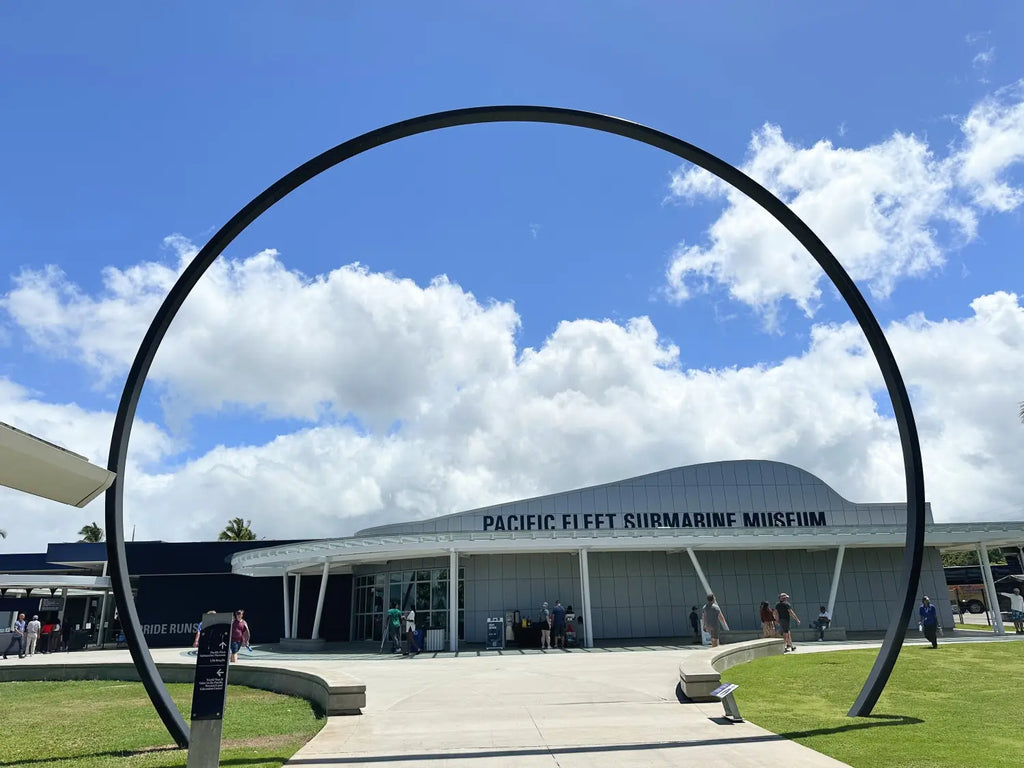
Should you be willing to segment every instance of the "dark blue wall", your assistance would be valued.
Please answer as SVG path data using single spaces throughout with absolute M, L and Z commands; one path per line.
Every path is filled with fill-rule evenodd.
M 229 574 L 140 576 L 138 580 L 136 605 L 147 641 L 151 647 L 177 647 L 190 645 L 194 637 L 195 625 L 207 610 L 226 611 L 244 609 L 253 643 L 273 643 L 283 636 L 283 598 L 281 577 L 254 578 Z M 329 577 L 320 634 L 323 639 L 334 641 L 349 639 L 352 580 L 349 574 Z M 299 624 L 300 636 L 309 638 L 314 618 L 320 579 L 305 577 L 301 587 Z

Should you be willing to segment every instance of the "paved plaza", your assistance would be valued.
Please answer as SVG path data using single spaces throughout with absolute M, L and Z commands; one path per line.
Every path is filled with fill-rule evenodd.
M 708 652 L 695 646 L 623 646 L 565 651 L 466 651 L 405 657 L 374 653 L 367 644 L 344 644 L 332 652 L 311 656 L 257 647 L 252 654 L 242 653 L 239 664 L 317 672 L 338 671 L 365 682 L 367 702 L 362 715 L 330 717 L 324 728 L 286 764 L 314 768 L 343 766 L 461 768 L 486 768 L 490 766 L 582 768 L 617 768 L 707 765 L 739 768 L 785 765 L 789 768 L 835 768 L 844 764 L 749 723 L 727 723 L 720 704 L 681 702 L 677 693 L 679 663 L 686 654 Z M 130 657 L 125 649 L 39 655 L 29 662 L 41 664 L 127 662 Z M 854 641 L 838 643 L 804 643 L 798 653 L 878 647 L 879 641 Z M 195 658 L 187 649 L 156 649 L 156 662 L 180 662 Z M 944 642 L 1021 642 L 1020 636 L 972 637 L 960 633 Z M 907 644 L 922 644 L 915 636 Z

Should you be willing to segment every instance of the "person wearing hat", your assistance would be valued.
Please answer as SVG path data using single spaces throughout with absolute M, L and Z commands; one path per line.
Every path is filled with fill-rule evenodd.
M 41 631 L 41 624 L 38 615 L 33 615 L 32 620 L 27 623 L 26 628 L 26 652 L 29 656 L 34 655 L 39 635 Z
M 542 649 L 551 649 L 551 614 L 547 602 L 543 602 L 540 613 L 539 622 Z
M 792 642 L 790 625 L 791 619 L 795 619 L 799 625 L 801 622 L 792 607 L 789 601 L 789 595 L 783 592 L 779 596 L 779 601 L 775 607 L 774 611 L 779 630 L 783 636 L 785 645 L 784 652 L 795 651 L 795 647 Z

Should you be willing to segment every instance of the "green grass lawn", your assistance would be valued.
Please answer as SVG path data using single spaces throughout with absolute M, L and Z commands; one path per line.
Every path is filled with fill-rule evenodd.
M 846 715 L 868 675 L 878 650 L 856 650 L 771 657 L 732 668 L 723 673 L 723 680 L 741 685 L 735 695 L 742 715 L 749 721 L 858 768 L 999 768 L 1024 764 L 1024 738 L 1020 728 L 1021 692 L 1024 688 L 1024 643 L 979 643 L 903 648 L 889 682 L 870 718 L 850 718 Z
M 154 710 L 141 684 L 111 681 L 76 681 L 68 682 L 0 682 L 0 766 L 52 766 L 56 768 L 167 768 L 186 765 L 187 751 L 177 749 Z M 222 765 L 268 768 L 281 766 L 326 723 L 304 699 L 237 686 L 229 686 L 223 731 Z M 192 691 L 191 684 L 173 684 L 168 687 L 175 702 L 187 720 Z
M 964 630 L 985 631 L 992 632 L 994 628 L 989 625 L 965 624 L 957 623 L 954 625 L 956 629 Z

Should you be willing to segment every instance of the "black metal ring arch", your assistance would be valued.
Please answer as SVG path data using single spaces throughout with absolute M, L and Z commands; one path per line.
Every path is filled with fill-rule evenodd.
M 881 328 L 858 288 L 828 248 L 792 210 L 765 188 L 728 163 L 695 146 L 663 132 L 616 117 L 565 108 L 533 106 L 484 106 L 429 114 L 382 127 L 349 140 L 317 156 L 285 175 L 246 205 L 212 237 L 184 271 L 161 305 L 145 336 L 128 375 L 115 419 L 107 467 L 118 476 L 106 495 L 107 552 L 117 608 L 135 666 L 160 717 L 179 746 L 188 746 L 189 730 L 159 677 L 140 625 L 130 587 L 123 530 L 123 504 L 127 450 L 140 395 L 157 350 L 178 310 L 207 269 L 235 238 L 266 210 L 310 179 L 344 161 L 369 150 L 414 135 L 470 124 L 524 122 L 575 126 L 621 136 L 663 150 L 703 168 L 744 193 L 780 222 L 813 256 L 846 301 L 866 337 L 884 379 L 899 430 L 905 468 L 907 499 L 907 528 L 899 609 L 893 614 L 877 659 L 849 715 L 862 716 L 870 714 L 895 665 L 913 609 L 923 556 L 925 525 L 925 502 L 922 457 L 911 405 L 898 366 Z

